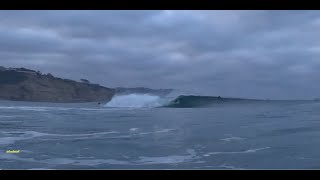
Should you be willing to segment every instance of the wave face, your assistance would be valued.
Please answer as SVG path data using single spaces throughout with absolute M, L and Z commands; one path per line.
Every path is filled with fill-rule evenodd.
M 163 106 L 167 102 L 165 98 L 161 98 L 161 97 L 155 95 L 143 94 L 130 94 L 126 95 L 119 95 L 115 96 L 111 99 L 112 100 L 103 106 L 108 107 L 115 107 L 122 108 L 120 107 L 129 108 L 142 108 L 146 107 L 148 108 L 159 107 Z
M 205 96 L 196 96 L 192 95 L 188 96 L 181 95 L 169 103 L 166 107 L 179 107 L 183 108 L 192 107 L 205 107 L 211 104 L 221 102 L 223 101 L 223 99 L 219 97 Z
M 218 104 L 228 102 L 244 102 L 261 101 L 259 100 L 250 99 L 232 98 L 224 98 L 212 96 L 207 96 L 185 95 L 180 95 L 165 106 L 165 107 L 182 108 L 186 108 L 203 107 L 207 107 L 214 104 Z

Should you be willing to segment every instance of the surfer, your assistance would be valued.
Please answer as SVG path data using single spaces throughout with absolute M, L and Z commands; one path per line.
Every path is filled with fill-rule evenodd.
M 217 97 L 221 100 L 223 99 L 219 96 Z

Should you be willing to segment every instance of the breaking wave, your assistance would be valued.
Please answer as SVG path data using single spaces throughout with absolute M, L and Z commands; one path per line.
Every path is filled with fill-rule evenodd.
M 104 105 L 104 107 L 127 108 L 150 108 L 159 107 L 182 108 L 206 107 L 215 104 L 225 103 L 227 102 L 231 103 L 236 102 L 243 102 L 262 101 L 260 100 L 245 99 L 235 98 L 225 98 L 213 96 L 208 96 L 186 95 L 161 97 L 156 95 L 146 94 L 129 94 L 125 95 L 117 95 L 112 98 L 109 102 Z
M 146 108 L 160 107 L 166 104 L 167 102 L 168 101 L 164 98 L 158 97 L 160 96 L 145 94 L 130 94 L 126 95 L 120 95 L 114 96 L 111 100 L 111 101 L 106 104 L 105 103 L 105 107 L 112 107 L 139 108 L 148 107 Z

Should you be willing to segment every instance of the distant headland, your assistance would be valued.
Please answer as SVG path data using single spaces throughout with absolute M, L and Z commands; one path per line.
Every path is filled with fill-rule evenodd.
M 70 103 L 83 102 L 109 102 L 115 94 L 142 93 L 150 93 L 160 95 L 165 95 L 171 92 L 171 89 L 160 89 L 158 90 L 141 87 L 135 88 L 110 88 L 102 86 L 98 84 L 93 84 L 88 80 L 81 78 L 79 82 L 74 80 L 58 78 L 49 73 L 47 74 L 43 74 L 39 71 L 23 68 L 7 68 L 0 66 L 0 99 L 3 100 L 26 101 L 41 102 Z

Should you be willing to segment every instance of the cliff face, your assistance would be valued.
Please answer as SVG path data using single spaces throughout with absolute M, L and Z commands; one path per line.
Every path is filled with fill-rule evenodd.
M 7 100 L 25 101 L 44 102 L 55 102 L 59 103 L 74 102 L 95 102 L 99 101 L 104 102 L 110 101 L 114 94 L 115 94 L 115 90 L 97 85 L 82 83 L 70 80 L 63 79 L 54 77 L 51 75 L 41 75 L 40 73 L 32 72 L 33 71 L 27 72 L 28 71 L 21 72 L 12 70 L 0 71 L 0 99 Z

